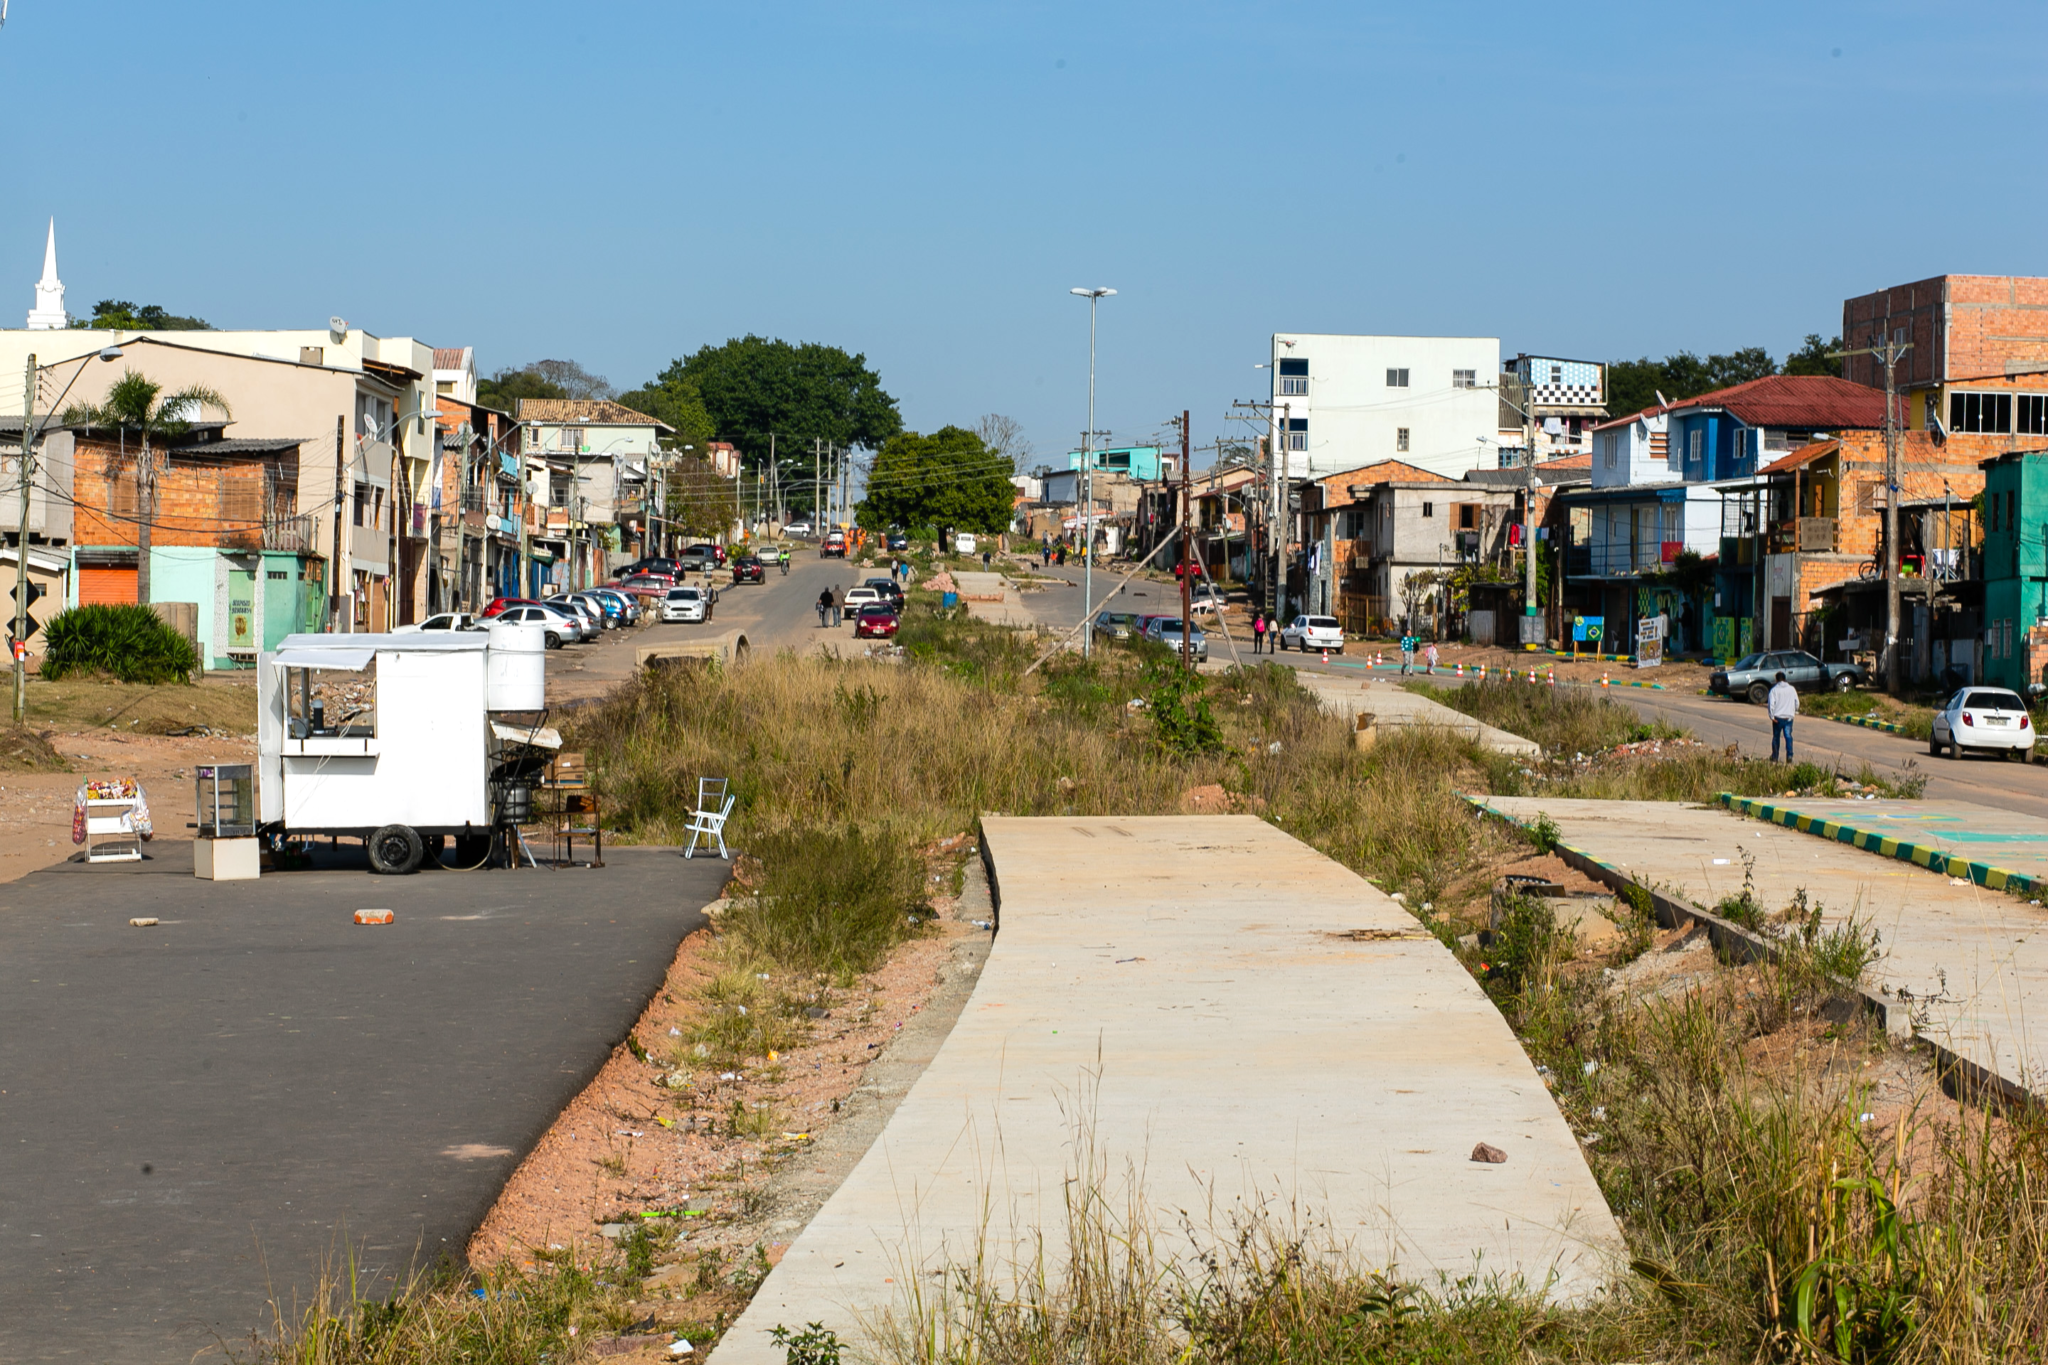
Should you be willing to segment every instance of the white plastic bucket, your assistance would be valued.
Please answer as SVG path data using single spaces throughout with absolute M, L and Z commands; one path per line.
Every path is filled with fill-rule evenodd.
M 488 628 L 487 673 L 486 689 L 487 709 L 491 711 L 538 711 L 545 708 L 545 672 L 546 628 L 541 623 L 491 623 Z

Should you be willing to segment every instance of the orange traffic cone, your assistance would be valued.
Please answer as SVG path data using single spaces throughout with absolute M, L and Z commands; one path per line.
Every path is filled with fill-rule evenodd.
M 1465 673 L 1463 662 L 1459 662 L 1456 666 L 1455 672 L 1455 676 L 1460 679 L 1464 679 Z
M 1327 648 L 1326 648 L 1321 651 L 1321 658 L 1323 663 L 1327 664 L 1329 661 L 1329 654 Z
M 1601 684 L 1603 688 L 1607 688 L 1611 687 L 1611 677 L 1607 672 L 1603 672 L 1603 675 Z
M 1554 666 L 1547 671 L 1547 676 L 1546 680 L 1548 684 L 1553 687 L 1556 685 L 1556 680 Z

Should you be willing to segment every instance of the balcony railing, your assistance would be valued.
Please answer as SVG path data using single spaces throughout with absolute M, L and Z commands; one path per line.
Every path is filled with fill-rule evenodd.
M 1601 542 L 1592 544 L 1567 546 L 1564 566 L 1568 576 L 1591 577 L 1628 576 L 1662 570 L 1675 559 L 1682 548 L 1682 542 Z
M 311 514 L 286 516 L 273 515 L 265 520 L 262 537 L 263 548 L 267 550 L 295 553 L 311 553 L 316 549 L 317 519 Z

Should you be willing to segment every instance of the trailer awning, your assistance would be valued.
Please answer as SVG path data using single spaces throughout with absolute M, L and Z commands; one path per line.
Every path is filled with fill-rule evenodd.
M 273 666 L 281 668 L 329 669 L 343 671 L 360 671 L 374 661 L 376 650 L 368 648 L 340 649 L 320 649 L 301 648 L 284 650 L 272 656 Z

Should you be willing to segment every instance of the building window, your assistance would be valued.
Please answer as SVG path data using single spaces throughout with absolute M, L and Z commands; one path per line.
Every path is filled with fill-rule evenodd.
M 1561 365 L 1551 365 L 1550 370 L 1550 385 L 1555 386 L 1561 386 L 1563 382 L 1563 370 Z
M 1424 518 L 1433 518 L 1434 512 L 1433 503 L 1429 501 L 1424 501 L 1421 505 L 1421 516 Z
M 2015 394 L 2015 430 L 2020 433 L 2038 435 L 2048 434 L 2048 394 Z
M 1279 361 L 1280 391 L 1281 396 L 1306 396 L 1308 392 L 1308 360 L 1304 359 L 1284 359 Z
M 1307 436 L 1308 424 L 1307 419 L 1290 418 L 1286 421 L 1285 448 L 1290 451 L 1305 451 L 1307 447 Z
M 2008 393 L 1959 392 L 1950 394 L 1950 431 L 1965 433 L 2008 434 L 2012 432 L 2012 395 Z
M 1476 371 L 1471 369 L 1453 369 L 1452 374 L 1452 388 L 1457 389 L 1472 389 L 1476 387 Z
M 1410 428 L 1401 427 L 1396 429 L 1396 451 L 1401 452 L 1407 452 L 1410 448 Z
M 352 524 L 357 527 L 365 526 L 367 491 L 366 485 L 358 484 L 353 487 L 352 508 Z
M 1605 467 L 1610 469 L 1617 468 L 1619 437 L 1617 433 L 1609 433 L 1601 438 Z
M 584 428 L 568 427 L 561 430 L 559 448 L 568 451 L 581 451 L 584 440 Z
M 1703 432 L 1696 429 L 1689 434 L 1688 451 L 1688 465 L 1698 466 L 1701 462 L 1703 447 Z
M 1392 388 L 1409 388 L 1409 370 L 1405 368 L 1387 368 L 1386 373 L 1386 386 Z

